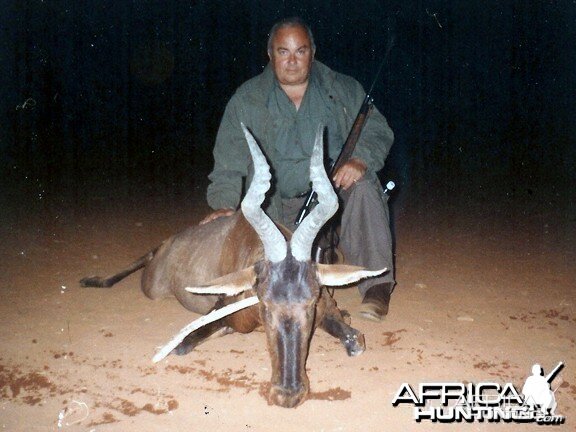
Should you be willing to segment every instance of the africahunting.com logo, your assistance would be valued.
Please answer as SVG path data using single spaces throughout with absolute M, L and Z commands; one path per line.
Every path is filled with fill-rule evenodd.
M 544 425 L 564 424 L 566 418 L 555 413 L 557 405 L 555 398 L 556 389 L 551 390 L 551 383 L 564 366 L 562 361 L 549 374 L 544 377 L 542 367 L 538 364 L 534 364 L 532 368 L 532 375 L 527 378 L 520 393 L 512 383 L 501 384 L 492 382 L 468 383 L 445 382 L 441 383 L 421 383 L 416 387 L 417 391 L 409 384 L 403 382 L 391 402 L 394 407 L 405 404 L 414 406 L 414 419 L 418 422 L 425 420 L 436 422 L 472 422 L 476 421 L 529 423 L 534 422 Z

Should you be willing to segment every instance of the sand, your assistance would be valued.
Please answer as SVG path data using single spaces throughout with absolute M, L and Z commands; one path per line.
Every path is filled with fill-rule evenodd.
M 0 429 L 8 431 L 384 431 L 473 431 L 576 430 L 576 319 L 575 306 L 576 256 L 576 221 L 569 211 L 544 197 L 492 196 L 450 199 L 445 196 L 406 200 L 395 213 L 397 284 L 387 319 L 381 323 L 366 322 L 353 315 L 361 302 L 355 288 L 335 291 L 339 306 L 352 312 L 352 325 L 366 334 L 367 350 L 359 357 L 348 358 L 341 344 L 320 330 L 313 337 L 307 365 L 311 386 L 310 399 L 294 410 L 268 405 L 265 396 L 271 372 L 263 331 L 211 340 L 185 357 L 170 356 L 156 365 L 151 360 L 157 349 L 197 316 L 183 309 L 174 299 L 151 301 L 140 292 L 138 273 L 109 289 L 82 289 L 77 282 L 85 275 L 112 273 L 188 225 L 196 223 L 208 211 L 199 186 L 188 194 L 166 198 L 160 193 L 143 188 L 128 199 L 115 197 L 113 189 L 77 200 L 53 196 L 37 196 L 29 190 L 5 192 L 1 206 L 0 251 L 2 259 L 0 317 Z M 442 382 L 475 383 L 483 382 L 512 383 L 520 390 L 534 363 L 540 363 L 548 373 L 561 360 L 567 365 L 552 382 L 558 406 L 556 413 L 567 417 L 564 426 L 479 422 L 455 424 L 413 421 L 413 405 L 392 406 L 392 399 L 403 383 Z

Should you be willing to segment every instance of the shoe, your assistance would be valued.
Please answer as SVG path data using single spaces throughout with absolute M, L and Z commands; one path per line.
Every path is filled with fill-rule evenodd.
M 388 313 L 391 291 L 392 293 L 393 283 L 382 283 L 369 288 L 364 297 L 358 314 L 363 318 L 371 321 L 380 322 L 385 318 Z

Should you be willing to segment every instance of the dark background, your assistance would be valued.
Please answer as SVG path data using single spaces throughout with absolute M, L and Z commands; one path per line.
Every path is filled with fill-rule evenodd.
M 0 68 L 0 170 L 5 185 L 24 185 L 40 199 L 69 194 L 78 197 L 104 186 L 116 194 L 127 196 L 144 185 L 172 194 L 205 183 L 205 177 L 212 165 L 211 149 L 226 102 L 240 84 L 261 71 L 266 63 L 266 38 L 271 25 L 280 18 L 298 14 L 310 24 L 315 35 L 318 59 L 336 70 L 353 76 L 368 88 L 392 35 L 397 42 L 372 95 L 397 136 L 382 177 L 397 180 L 399 197 L 439 191 L 469 194 L 495 186 L 509 195 L 560 194 L 572 190 L 576 180 L 575 112 L 576 56 L 576 7 L 573 1 L 447 1 L 268 1 L 24 0 L 2 2 Z

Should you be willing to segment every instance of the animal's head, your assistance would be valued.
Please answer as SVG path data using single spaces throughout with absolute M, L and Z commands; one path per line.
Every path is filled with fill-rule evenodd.
M 317 307 L 321 294 L 321 287 L 325 285 L 336 286 L 346 285 L 363 278 L 380 274 L 386 270 L 370 271 L 354 266 L 315 264 L 311 259 L 312 244 L 320 229 L 338 209 L 338 199 L 324 169 L 323 160 L 322 128 L 318 128 L 310 168 L 310 178 L 318 198 L 318 204 L 287 241 L 277 227 L 260 207 L 270 186 L 270 169 L 264 156 L 250 132 L 242 124 L 253 160 L 255 173 L 249 189 L 241 205 L 245 217 L 259 235 L 264 247 L 264 259 L 251 267 L 223 277 L 202 288 L 204 293 L 235 295 L 252 288 L 258 297 L 261 319 L 266 332 L 272 367 L 271 387 L 269 397 L 270 402 L 285 407 L 294 407 L 302 403 L 310 389 L 305 367 L 310 341 L 315 325 L 322 317 L 316 315 L 323 309 Z

